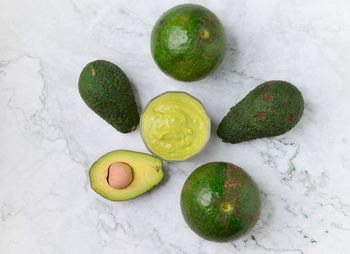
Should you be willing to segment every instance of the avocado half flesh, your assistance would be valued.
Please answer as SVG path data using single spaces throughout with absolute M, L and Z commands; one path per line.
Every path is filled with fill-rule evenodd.
M 143 153 L 124 150 L 116 150 L 118 151 L 113 151 L 104 155 L 95 162 L 92 166 L 89 173 L 91 186 L 93 190 L 105 198 L 114 201 L 125 201 L 136 197 L 151 189 L 161 181 L 164 175 L 163 164 L 159 158 Z M 125 189 L 116 189 L 110 186 L 107 180 L 107 177 L 109 166 L 116 162 L 122 162 L 129 165 L 133 171 L 133 180 Z

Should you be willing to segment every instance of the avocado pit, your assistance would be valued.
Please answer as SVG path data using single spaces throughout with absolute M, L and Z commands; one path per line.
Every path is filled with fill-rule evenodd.
M 133 178 L 132 169 L 128 164 L 121 162 L 115 162 L 110 165 L 108 169 L 108 173 L 107 178 L 108 184 L 113 188 L 117 189 L 121 189 L 125 188 L 132 182 Z

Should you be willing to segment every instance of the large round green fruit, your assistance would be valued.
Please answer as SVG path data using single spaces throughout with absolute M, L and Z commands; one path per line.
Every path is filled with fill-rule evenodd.
M 217 68 L 224 58 L 226 47 L 224 29 L 220 21 L 214 13 L 207 9 L 199 5 L 191 4 L 182 4 L 174 7 L 170 9 L 161 16 L 154 26 L 151 37 L 151 50 L 154 60 L 162 71 L 178 80 L 185 81 L 193 81 L 201 79 Z
M 201 166 L 194 171 L 187 179 L 183 187 L 181 195 L 181 206 L 183 217 L 191 229 L 200 236 L 211 241 L 223 242 L 235 239 L 248 232 L 255 224 L 259 216 L 261 203 L 259 195 L 259 191 L 255 183 L 252 179 L 245 171 L 233 164 L 224 162 L 213 162 Z

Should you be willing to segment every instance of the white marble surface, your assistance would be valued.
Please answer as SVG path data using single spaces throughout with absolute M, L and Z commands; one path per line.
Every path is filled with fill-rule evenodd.
M 72 253 L 99 254 L 122 253 L 294 253 L 350 253 L 350 100 L 350 2 L 346 0 L 280 0 L 192 1 L 210 8 L 220 18 L 226 30 L 228 41 L 228 49 L 224 62 L 216 72 L 203 80 L 192 84 L 177 82 L 164 75 L 152 60 L 149 47 L 151 29 L 158 17 L 167 9 L 184 1 L 51 0 L 13 1 L 0 0 L 0 224 L 0 253 L 40 253 L 61 254 Z M 168 90 L 184 90 L 199 98 L 207 107 L 214 130 L 230 107 L 261 82 L 272 79 L 283 79 L 292 82 L 302 91 L 305 101 L 304 116 L 295 128 L 283 136 L 232 145 L 222 143 L 214 134 L 205 150 L 187 163 L 166 163 L 166 175 L 163 183 L 152 191 L 128 202 L 116 203 L 101 198 L 89 187 L 88 168 L 100 155 L 115 149 L 128 149 L 146 152 L 138 130 L 128 135 L 119 133 L 96 115 L 84 104 L 78 93 L 77 84 L 80 71 L 86 63 L 96 59 L 107 59 L 117 64 L 125 71 L 137 91 L 137 101 L 142 109 L 152 97 Z M 260 186 L 262 199 L 262 213 L 257 225 L 248 235 L 234 242 L 218 244 L 202 240 L 187 227 L 182 217 L 179 204 L 180 191 L 185 180 L 192 170 L 204 163 L 217 160 L 233 162 L 248 171 Z

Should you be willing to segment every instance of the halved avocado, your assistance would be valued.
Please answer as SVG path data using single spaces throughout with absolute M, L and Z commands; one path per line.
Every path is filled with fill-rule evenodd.
M 124 150 L 116 150 L 118 151 L 113 151 L 104 155 L 95 162 L 92 166 L 89 173 L 90 177 L 90 183 L 93 190 L 105 198 L 114 201 L 125 201 L 136 197 L 151 189 L 161 181 L 164 175 L 162 159 L 143 153 Z M 120 162 L 127 164 L 132 168 L 133 180 L 128 186 L 122 189 L 116 189 L 110 186 L 107 180 L 108 171 L 111 164 L 115 163 Z

